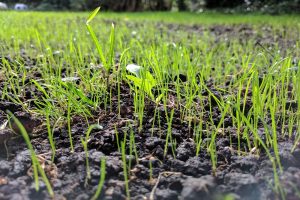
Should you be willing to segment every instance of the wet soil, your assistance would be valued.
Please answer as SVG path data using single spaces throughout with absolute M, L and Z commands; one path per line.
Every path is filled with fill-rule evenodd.
M 160 127 L 156 122 L 154 128 L 152 127 L 155 105 L 150 102 L 146 102 L 143 128 L 140 132 L 135 121 L 132 97 L 129 86 L 122 84 L 121 93 L 122 99 L 121 116 L 117 115 L 117 101 L 114 97 L 111 105 L 106 112 L 101 108 L 94 112 L 94 117 L 88 120 L 90 124 L 98 122 L 104 127 L 100 130 L 92 130 L 88 144 L 91 179 L 86 181 L 85 153 L 80 138 L 85 136 L 87 125 L 84 118 L 78 116 L 73 118 L 71 123 L 74 148 L 74 152 L 70 152 L 70 147 L 67 126 L 56 128 L 54 132 L 54 139 L 56 147 L 56 154 L 53 164 L 51 160 L 51 149 L 47 135 L 47 130 L 44 123 L 45 119 L 29 114 L 21 107 L 6 99 L 0 100 L 0 125 L 7 121 L 5 110 L 9 110 L 15 114 L 25 126 L 31 137 L 31 141 L 53 187 L 55 194 L 55 199 L 90 199 L 96 191 L 101 171 L 100 164 L 102 158 L 106 157 L 106 178 L 100 199 L 126 199 L 123 165 L 122 158 L 117 141 L 123 141 L 126 135 L 127 153 L 126 162 L 130 163 L 129 184 L 131 199 L 182 199 L 186 200 L 209 199 L 222 199 L 228 195 L 235 199 L 255 200 L 260 199 L 280 199 L 280 196 L 272 186 L 274 182 L 274 176 L 272 164 L 263 149 L 247 149 L 247 140 L 241 139 L 241 152 L 251 152 L 238 155 L 237 147 L 238 143 L 237 131 L 232 125 L 230 116 L 225 117 L 225 123 L 216 140 L 217 160 L 217 169 L 213 172 L 210 155 L 206 148 L 210 141 L 210 130 L 203 131 L 203 140 L 200 153 L 196 157 L 196 146 L 192 136 L 193 131 L 187 120 L 180 118 L 179 110 L 175 109 L 172 131 L 172 138 L 176 140 L 175 150 L 171 145 L 167 147 L 167 155 L 164 155 L 164 151 L 168 125 L 164 116 L 171 111 L 160 107 Z M 48 194 L 44 183 L 40 181 L 40 190 L 36 191 L 33 179 L 30 153 L 25 143 L 12 123 L 12 129 L 6 128 L 0 131 L 0 199 L 51 199 Z M 284 171 L 279 173 L 280 182 L 285 190 L 286 198 L 292 200 L 300 199 L 300 144 L 292 154 L 291 149 L 294 143 L 294 138 L 287 138 L 281 137 L 279 141 L 278 148 Z M 238 36 L 242 38 L 246 35 L 256 35 L 250 27 L 246 26 L 214 26 L 209 28 L 212 34 L 216 35 L 217 40 L 221 37 L 234 37 Z M 129 126 L 133 130 L 137 156 L 130 155 Z M 35 91 L 34 87 L 29 87 L 21 98 L 25 101 L 29 101 Z M 262 35 L 260 43 L 280 42 L 282 40 Z M 220 118 L 220 112 L 216 105 L 212 117 L 218 125 Z M 25 57 L 25 61 L 30 66 L 34 67 L 34 59 Z M 201 31 L 202 27 L 188 27 L 191 33 Z M 170 31 L 174 31 L 184 28 L 176 25 L 170 25 Z M 283 42 L 281 48 L 286 48 L 295 43 Z M 204 120 L 209 118 L 209 108 L 205 107 L 207 112 Z M 39 74 L 32 74 L 32 77 L 39 78 Z M 207 80 L 208 88 L 211 84 L 211 80 Z M 251 108 L 251 103 L 245 107 Z M 13 58 L 8 59 L 13 63 Z M 1 90 L 4 84 L 0 84 Z M 222 95 L 216 91 L 216 95 Z

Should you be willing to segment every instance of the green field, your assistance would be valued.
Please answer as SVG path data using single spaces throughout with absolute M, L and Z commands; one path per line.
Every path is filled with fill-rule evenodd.
M 208 197 L 236 199 L 228 193 L 235 193 L 242 198 L 263 199 L 264 195 L 270 198 L 286 199 L 299 198 L 300 183 L 288 176 L 290 168 L 299 166 L 300 161 L 298 157 L 300 136 L 299 130 L 300 122 L 299 107 L 300 95 L 300 15 L 273 16 L 255 14 L 235 15 L 212 13 L 195 14 L 187 13 L 100 13 L 87 24 L 89 13 L 51 12 L 0 12 L 0 92 L 1 122 L 17 123 L 6 115 L 8 109 L 18 118 L 24 115 L 41 120 L 41 124 L 33 129 L 26 128 L 28 121 L 22 122 L 26 129 L 14 128 L 23 135 L 29 148 L 33 145 L 31 153 L 34 175 L 40 174 L 45 182 L 50 181 L 44 191 L 72 198 L 72 192 L 63 195 L 64 186 L 53 188 L 53 180 L 38 160 L 41 154 L 50 166 L 61 166 L 63 156 L 70 157 L 84 153 L 84 182 L 81 178 L 79 187 L 90 199 L 97 191 L 88 187 L 97 186 L 101 174 L 93 175 L 97 169 L 101 171 L 105 190 L 111 186 L 109 180 L 123 180 L 119 199 L 132 197 L 138 199 L 138 194 L 164 199 L 155 190 L 153 179 L 158 182 L 165 172 L 200 177 L 188 171 L 195 163 L 181 171 L 169 163 L 175 160 L 189 163 L 190 158 L 199 159 L 210 167 L 203 173 L 218 181 L 213 187 L 208 184 Z M 220 182 L 226 185 L 226 178 L 220 178 L 221 173 L 230 174 L 237 159 L 245 159 L 250 157 L 258 160 L 253 165 L 268 166 L 266 176 L 260 177 L 256 171 L 240 169 L 233 172 L 254 176 L 250 186 L 258 184 L 258 178 L 264 180 L 262 186 L 243 190 L 238 187 L 246 182 L 236 184 L 235 189 L 218 190 Z M 106 167 L 107 174 L 105 179 L 105 161 L 109 162 L 118 158 L 122 164 L 116 176 L 110 174 L 109 163 Z M 135 175 L 132 171 L 142 165 L 146 159 L 149 164 L 145 164 L 147 177 Z M 102 167 L 92 156 L 94 151 L 101 152 Z M 181 180 L 183 189 L 176 192 L 185 200 L 185 181 Z M 153 148 L 149 147 L 149 137 L 159 141 Z M 145 181 L 148 189 L 140 190 L 140 181 Z M 130 65 L 139 68 L 134 71 L 125 68 Z M 101 191 L 101 198 L 107 198 L 108 194 Z M 257 191 L 258 198 L 247 190 Z M 11 140 L 7 135 L 0 143 Z M 14 112 L 12 108 L 8 104 L 19 108 Z M 22 150 L 13 150 L 17 156 Z M 286 155 L 290 155 L 291 163 L 287 161 Z M 81 173 L 76 169 L 71 174 Z M 59 167 L 58 174 L 65 168 Z M 158 145 L 162 154 L 157 153 Z M 30 182 L 38 183 L 36 178 Z

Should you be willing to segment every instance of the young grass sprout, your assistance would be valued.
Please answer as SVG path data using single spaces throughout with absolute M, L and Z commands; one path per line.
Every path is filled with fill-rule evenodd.
M 30 141 L 29 135 L 28 134 L 26 130 L 20 121 L 16 118 L 12 112 L 8 111 L 6 111 L 10 118 L 12 118 L 12 119 L 19 129 L 21 134 L 25 141 L 30 151 L 32 162 L 33 173 L 35 184 L 35 188 L 38 192 L 39 188 L 39 178 L 38 174 L 40 174 L 42 179 L 44 182 L 47 188 L 48 192 L 51 197 L 54 197 L 54 193 L 51 185 L 42 166 L 41 165 L 33 147 Z
M 93 129 L 97 129 L 100 130 L 104 128 L 98 124 L 93 124 L 92 126 L 91 124 L 86 132 L 85 139 L 81 138 L 81 142 L 83 146 L 85 152 L 86 160 L 86 175 L 87 173 L 86 180 L 86 184 L 87 186 L 88 180 L 92 179 L 91 178 L 89 162 L 88 147 L 88 145 L 87 147 L 88 143 L 90 134 Z

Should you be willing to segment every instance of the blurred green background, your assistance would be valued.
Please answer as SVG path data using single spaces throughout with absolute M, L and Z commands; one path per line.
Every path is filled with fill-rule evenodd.
M 43 10 L 47 11 L 54 10 L 69 10 L 78 11 L 91 10 L 98 6 L 102 6 L 102 10 L 118 11 L 120 12 L 127 11 L 177 11 L 181 11 L 204 12 L 209 10 L 226 12 L 227 13 L 241 12 L 245 13 L 252 12 L 256 12 L 272 14 L 281 14 L 300 13 L 300 0 L 2 0 L 2 2 L 7 3 L 10 8 L 13 8 L 15 3 L 24 3 L 28 5 L 31 10 Z

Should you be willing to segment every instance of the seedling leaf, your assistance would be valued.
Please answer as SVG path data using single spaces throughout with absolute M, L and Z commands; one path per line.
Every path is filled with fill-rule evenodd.
M 100 7 L 97 7 L 89 16 L 86 22 L 87 26 L 89 24 L 92 19 L 96 16 L 100 9 Z
M 26 144 L 29 149 L 31 155 L 33 171 L 34 174 L 35 188 L 38 192 L 39 188 L 38 172 L 39 172 L 45 184 L 49 194 L 52 198 L 54 195 L 54 191 L 53 193 L 52 187 L 49 181 L 43 168 L 39 162 L 36 154 L 32 145 L 28 134 L 26 130 L 20 121 L 15 117 L 13 113 L 7 110 L 7 114 L 11 117 L 18 127 L 24 139 Z
M 142 79 L 139 78 L 132 75 L 126 75 L 127 79 L 130 79 L 128 80 L 133 81 L 134 85 L 138 87 L 141 87 L 142 83 Z

